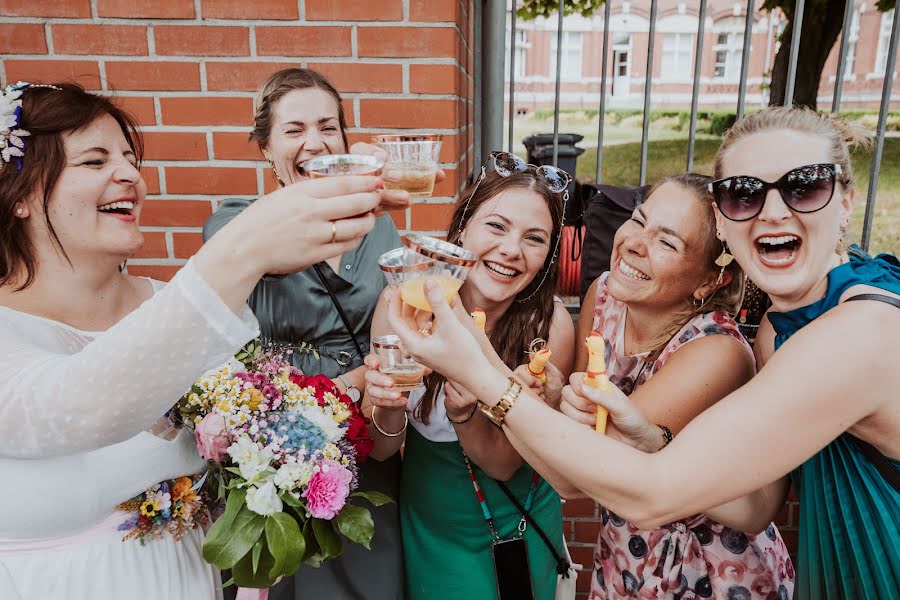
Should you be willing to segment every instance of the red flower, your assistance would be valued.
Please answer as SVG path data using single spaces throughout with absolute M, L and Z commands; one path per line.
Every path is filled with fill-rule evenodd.
M 365 461 L 374 446 L 374 440 L 369 436 L 368 420 L 359 413 L 357 408 L 357 413 L 348 420 L 349 426 L 346 436 L 347 440 L 352 443 L 357 453 L 357 462 Z M 352 407 L 356 408 L 355 403 Z

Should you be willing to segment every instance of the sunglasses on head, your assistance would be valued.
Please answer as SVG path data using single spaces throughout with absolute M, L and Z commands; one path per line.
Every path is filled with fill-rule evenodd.
M 544 165 L 540 166 L 527 163 L 519 157 L 511 153 L 499 151 L 493 151 L 490 155 L 494 162 L 494 170 L 503 177 L 508 177 L 514 174 L 529 172 L 544 180 L 551 192 L 560 193 L 566 189 L 572 178 L 567 172 L 554 166 Z
M 732 221 L 745 221 L 753 218 L 760 214 L 765 204 L 768 193 L 772 188 L 778 190 L 785 204 L 793 211 L 799 213 L 811 213 L 822 209 L 828 205 L 834 194 L 836 176 L 842 173 L 841 165 L 833 163 L 826 163 L 802 166 L 789 171 L 775 182 L 768 182 L 752 176 L 732 176 L 709 183 L 709 190 L 713 195 L 719 210 L 723 216 Z

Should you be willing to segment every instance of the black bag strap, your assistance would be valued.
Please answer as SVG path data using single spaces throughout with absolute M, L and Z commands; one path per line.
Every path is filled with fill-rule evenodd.
M 856 437 L 851 435 L 854 442 L 860 451 L 873 465 L 886 481 L 888 481 L 896 491 L 900 492 L 900 469 L 872 445 Z M 844 302 L 869 300 L 882 302 L 900 308 L 900 299 L 885 294 L 871 293 L 862 293 L 849 298 Z
M 551 553 L 557 565 L 557 573 L 562 576 L 566 577 L 571 564 L 568 560 L 560 555 L 536 521 L 532 518 L 530 514 L 515 497 L 503 481 L 495 480 L 501 489 L 512 502 L 519 512 L 520 511 L 527 522 L 539 535 Z
M 353 331 L 352 327 L 345 313 L 334 292 L 328 283 L 322 270 L 320 264 L 314 264 L 313 267 L 320 281 L 330 297 L 338 313 L 340 318 L 351 338 L 355 348 L 361 358 L 365 358 L 365 354 L 362 349 L 362 347 Z

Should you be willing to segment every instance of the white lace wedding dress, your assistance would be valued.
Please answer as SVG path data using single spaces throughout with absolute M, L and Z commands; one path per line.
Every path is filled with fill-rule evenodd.
M 0 306 L 0 546 L 0 600 L 211 599 L 220 597 L 218 572 L 205 563 L 201 555 L 202 531 L 194 530 L 177 542 L 169 535 L 145 542 L 122 540 L 124 533 L 115 529 L 123 521 L 114 508 L 161 481 L 202 472 L 205 467 L 189 432 L 162 432 L 157 427 L 162 416 L 204 371 L 224 363 L 239 347 L 257 335 L 259 325 L 247 307 L 236 316 L 188 263 L 167 286 L 153 281 L 154 295 L 114 327 L 102 332 L 81 331 L 53 321 Z

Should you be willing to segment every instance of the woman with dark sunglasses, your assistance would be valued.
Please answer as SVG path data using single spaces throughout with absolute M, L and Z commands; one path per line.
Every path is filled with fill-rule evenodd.
M 900 375 L 896 361 L 900 327 L 900 266 L 892 255 L 872 259 L 855 250 L 848 256 L 842 240 L 851 212 L 855 186 L 847 147 L 861 138 L 840 121 L 805 109 L 769 108 L 741 120 L 726 136 L 715 160 L 717 179 L 738 178 L 739 195 L 727 198 L 716 185 L 718 232 L 751 280 L 770 295 L 774 306 L 760 332 L 756 350 L 761 373 L 690 422 L 663 451 L 645 454 L 586 428 L 573 432 L 566 420 L 526 391 L 516 393 L 507 371 L 460 311 L 449 308 L 435 289 L 426 290 L 436 318 L 429 337 L 422 336 L 400 312 L 398 298 L 389 295 L 388 321 L 416 358 L 453 380 L 475 370 L 484 373 L 469 388 L 487 405 L 522 456 L 540 470 L 543 462 L 607 508 L 643 527 L 652 527 L 719 505 L 718 514 L 730 509 L 730 521 L 749 531 L 759 531 L 770 522 L 783 504 L 791 479 L 801 504 L 796 599 L 895 599 L 900 585 Z M 575 374 L 562 394 L 616 407 L 618 396 L 583 385 L 583 374 Z M 775 181 L 761 199 L 745 190 Z M 831 194 L 819 194 L 831 187 L 829 170 L 836 176 Z M 572 460 L 580 456 L 593 456 L 595 460 Z
M 408 599 L 448 600 L 493 598 L 503 588 L 502 599 L 529 600 L 529 587 L 535 598 L 548 600 L 554 597 L 557 576 L 556 559 L 562 552 L 561 509 L 559 495 L 526 464 L 504 436 L 476 408 L 476 397 L 466 389 L 470 377 L 449 381 L 437 373 L 425 377 L 425 386 L 404 396 L 391 388 L 394 380 L 378 371 L 378 359 L 369 355 L 365 403 L 372 406 L 373 457 L 385 459 L 405 447 L 399 500 Z M 485 311 L 487 335 L 504 364 L 513 369 L 527 361 L 526 352 L 533 339 L 544 338 L 553 354 L 541 401 L 556 405 L 573 360 L 573 324 L 566 310 L 553 296 L 559 268 L 556 258 L 565 207 L 560 197 L 571 178 L 553 167 L 534 167 L 508 153 L 494 153 L 495 171 L 486 170 L 457 203 L 448 227 L 448 241 L 461 246 L 479 257 L 459 291 L 467 313 L 478 307 Z M 385 318 L 385 305 L 381 301 L 373 322 L 372 337 L 393 333 Z M 503 485 L 529 513 L 531 524 L 502 489 Z M 539 535 L 541 529 L 553 551 Z

